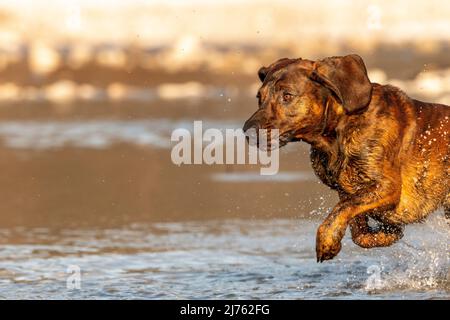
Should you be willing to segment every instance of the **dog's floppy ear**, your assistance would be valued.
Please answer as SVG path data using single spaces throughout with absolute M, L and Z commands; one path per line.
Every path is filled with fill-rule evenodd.
M 268 73 L 269 69 L 268 67 L 263 67 L 265 66 L 261 67 L 258 71 L 258 76 L 261 82 L 265 82 L 264 81 Z
M 368 77 L 365 65 L 361 57 L 355 54 L 339 57 L 331 57 L 316 62 L 310 76 L 312 80 L 320 83 L 332 91 L 347 112 L 349 113 L 363 109 L 370 103 L 372 91 L 372 86 Z
M 273 63 L 268 67 L 261 67 L 258 72 L 258 76 L 262 83 L 266 79 L 269 74 L 269 73 L 273 73 L 290 64 L 299 60 L 302 58 L 296 59 L 283 58 Z

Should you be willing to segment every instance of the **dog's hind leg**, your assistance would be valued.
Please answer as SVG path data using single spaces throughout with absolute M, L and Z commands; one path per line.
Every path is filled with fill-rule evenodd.
M 350 224 L 351 233 L 353 242 L 359 246 L 364 248 L 383 247 L 389 246 L 391 245 L 403 237 L 403 227 L 396 225 L 382 224 L 376 229 L 371 228 L 368 223 L 368 216 L 358 216 L 351 221 Z

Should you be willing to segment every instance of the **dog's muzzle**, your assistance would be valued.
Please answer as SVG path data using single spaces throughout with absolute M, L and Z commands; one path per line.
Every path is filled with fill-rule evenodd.
M 257 145 L 258 143 L 258 135 L 260 127 L 260 121 L 258 112 L 257 112 L 251 116 L 245 123 L 243 127 L 243 131 L 246 137 L 247 141 L 250 145 Z

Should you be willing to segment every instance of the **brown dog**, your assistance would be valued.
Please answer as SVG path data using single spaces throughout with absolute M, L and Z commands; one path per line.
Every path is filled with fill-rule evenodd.
M 295 59 L 282 59 L 265 68 L 261 68 L 258 73 L 262 85 L 257 94 L 259 108 L 246 122 L 243 129 L 280 129 L 280 146 L 292 141 L 305 141 L 311 145 L 310 156 L 315 173 L 325 184 L 338 192 L 340 200 L 318 229 L 316 243 L 317 260 L 321 262 L 336 256 L 341 248 L 341 241 L 349 225 L 354 243 L 365 248 L 388 246 L 401 239 L 404 224 L 421 221 L 440 206 L 444 206 L 446 215 L 450 218 L 450 106 L 427 103 L 412 99 L 396 87 L 371 83 L 362 59 L 355 54 L 342 57 L 333 57 L 318 61 Z M 368 224 L 369 216 L 380 224 L 376 229 L 371 228 Z

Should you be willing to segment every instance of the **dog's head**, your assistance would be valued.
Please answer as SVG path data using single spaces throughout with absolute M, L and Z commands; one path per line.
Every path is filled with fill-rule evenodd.
M 279 143 L 281 147 L 291 141 L 307 140 L 314 136 L 323 134 L 331 117 L 335 118 L 341 114 L 360 112 L 368 105 L 371 99 L 372 87 L 362 58 L 356 55 L 349 55 L 342 57 L 333 57 L 318 61 L 314 61 L 299 59 L 281 59 L 267 67 L 263 67 L 259 70 L 258 75 L 262 84 L 257 94 L 258 104 L 258 110 L 245 122 L 243 130 L 256 129 L 279 129 Z

